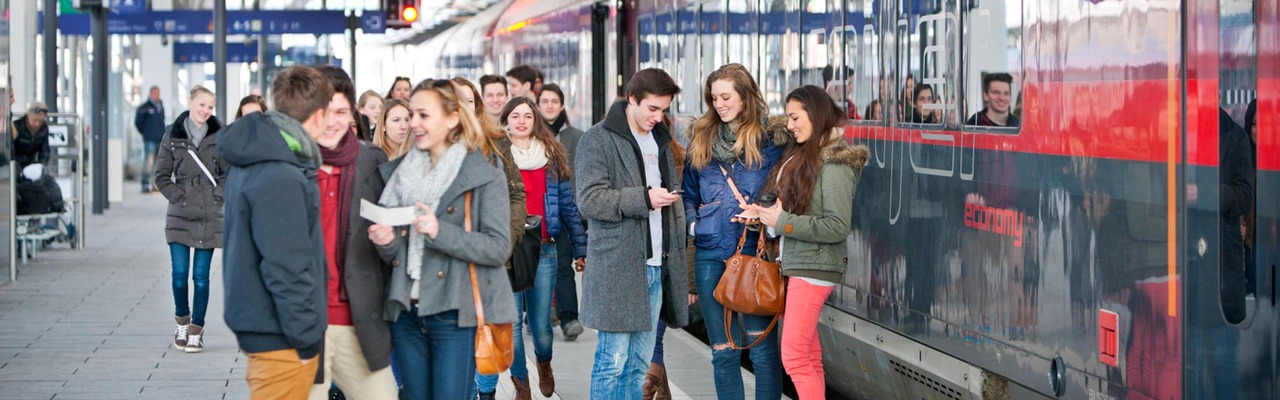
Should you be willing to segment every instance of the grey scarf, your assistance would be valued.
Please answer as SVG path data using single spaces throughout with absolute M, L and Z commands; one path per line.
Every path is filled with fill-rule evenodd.
M 198 146 L 208 133 L 209 127 L 208 121 L 204 124 L 197 126 L 195 122 L 189 117 L 184 120 L 184 126 L 189 135 L 191 141 L 194 146 Z
M 279 127 L 282 133 L 287 134 L 295 141 L 300 144 L 300 148 L 292 149 L 302 162 L 305 164 L 315 161 L 315 166 L 321 165 L 322 163 L 318 144 L 306 133 L 300 122 L 285 114 L 273 110 L 265 113 L 265 116 L 274 124 Z
M 722 163 L 732 165 L 738 158 L 738 152 L 733 149 L 737 139 L 737 137 L 728 124 L 720 122 L 715 142 L 712 148 L 712 155 L 714 159 Z
M 438 206 L 443 195 L 452 184 L 458 174 L 467 153 L 465 145 L 461 143 L 455 143 L 449 147 L 437 163 L 432 167 L 430 152 L 414 149 L 409 151 L 390 179 L 380 199 L 382 205 L 392 207 L 416 206 L 416 203 L 422 203 L 434 212 Z M 414 282 L 419 279 L 424 249 L 424 238 L 415 227 L 410 228 L 409 255 L 406 271 Z

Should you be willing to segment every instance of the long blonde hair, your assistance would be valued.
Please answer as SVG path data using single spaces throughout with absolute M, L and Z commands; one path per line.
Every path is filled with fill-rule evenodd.
M 410 97 L 422 91 L 427 91 L 439 97 L 443 109 L 447 115 L 455 113 L 459 114 L 459 124 L 451 130 L 450 134 L 445 137 L 445 143 L 449 144 L 462 143 L 466 146 L 468 151 L 474 151 L 482 149 L 486 142 L 484 134 L 477 118 L 470 108 L 462 107 L 459 94 L 462 89 L 459 85 L 448 80 L 428 80 L 421 81 L 411 92 Z M 407 153 L 412 145 L 412 141 L 407 139 L 402 144 L 402 154 Z
M 389 138 L 386 129 L 386 122 L 388 118 L 390 110 L 396 107 L 403 107 L 406 111 L 410 111 L 409 103 L 400 99 L 386 99 L 379 116 L 375 130 L 373 139 L 373 143 L 385 152 L 389 158 L 394 159 L 404 155 L 404 151 L 407 150 L 402 144 L 409 141 L 408 134 L 397 149 Z
M 732 150 L 742 157 L 748 166 L 760 165 L 764 160 L 759 146 L 764 135 L 762 123 L 767 107 L 756 82 L 748 70 L 740 64 L 732 63 L 723 66 L 710 74 L 706 79 L 703 90 L 704 101 L 708 110 L 692 124 L 689 135 L 688 159 L 695 168 L 705 168 L 712 159 L 712 152 L 722 122 L 714 107 L 714 97 L 711 92 L 713 83 L 722 80 L 731 81 L 742 102 L 742 110 L 733 123 L 736 127 L 737 139 Z

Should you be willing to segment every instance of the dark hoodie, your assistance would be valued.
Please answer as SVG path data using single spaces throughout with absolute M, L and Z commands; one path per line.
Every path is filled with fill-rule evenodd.
M 225 187 L 224 259 L 225 321 L 236 335 L 241 349 L 249 353 L 296 348 L 300 359 L 310 359 L 319 353 L 327 323 L 326 304 L 326 266 L 323 254 L 323 236 L 319 221 L 319 192 L 316 180 L 316 169 L 319 164 L 315 145 L 295 120 L 274 111 L 245 116 L 218 134 L 218 148 L 229 166 Z

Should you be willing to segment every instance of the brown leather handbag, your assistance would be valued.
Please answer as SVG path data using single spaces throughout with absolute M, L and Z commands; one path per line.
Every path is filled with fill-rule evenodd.
M 742 253 L 747 234 L 746 228 L 740 238 L 736 254 L 726 261 L 726 269 L 714 292 L 715 299 L 730 310 L 746 314 L 767 316 L 782 313 L 785 302 L 785 286 L 779 264 L 768 260 L 765 237 L 762 232 L 757 246 L 757 256 L 750 256 Z
M 490 324 L 485 321 L 484 311 L 474 263 L 469 263 L 470 276 L 473 290 L 473 296 L 477 319 L 477 324 L 475 340 L 475 353 L 476 369 L 478 373 L 488 375 L 495 375 L 507 370 L 512 364 L 514 356 L 513 335 L 513 324 Z M 468 191 L 465 195 L 464 216 L 464 228 L 466 232 L 472 232 L 472 192 Z
M 724 327 L 729 346 L 734 349 L 748 349 L 760 343 L 774 329 L 785 306 L 785 283 L 779 264 L 768 260 L 764 232 L 760 233 L 756 256 L 749 256 L 742 253 L 746 238 L 747 231 L 745 227 L 735 254 L 726 261 L 726 268 L 714 292 L 714 298 L 724 306 Z M 734 312 L 739 313 L 774 317 L 769 326 L 749 345 L 741 347 L 736 343 L 734 333 L 731 328 Z M 743 337 L 747 334 L 743 329 Z

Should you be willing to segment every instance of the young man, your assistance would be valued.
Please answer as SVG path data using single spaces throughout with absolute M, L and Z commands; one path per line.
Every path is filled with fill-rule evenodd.
M 509 99 L 508 84 L 507 79 L 501 76 L 493 75 L 484 75 L 479 80 L 481 87 L 483 100 L 486 108 L 486 113 L 496 125 L 500 119 L 502 111 Z
M 350 400 L 398 398 L 396 382 L 390 367 L 391 337 L 389 324 L 382 319 L 385 288 L 390 269 L 383 264 L 367 233 L 371 223 L 359 216 L 360 200 L 378 201 L 385 185 L 377 166 L 387 161 L 386 153 L 377 148 L 363 145 L 356 134 L 353 104 L 355 90 L 348 74 L 336 66 L 322 66 L 317 68 L 335 88 L 326 112 L 329 121 L 323 133 L 317 138 L 322 162 L 318 172 L 318 184 L 320 191 L 320 221 L 324 239 L 324 251 L 327 267 L 327 326 L 322 354 L 323 358 L 310 395 L 310 400 L 327 400 L 331 383 L 336 383 Z
M 278 74 L 272 86 L 273 109 L 265 113 L 254 113 L 242 118 L 218 135 L 218 150 L 230 166 L 224 190 L 224 320 L 236 336 L 241 350 L 247 355 L 246 378 L 253 399 L 307 399 L 315 376 L 327 322 L 326 306 L 324 242 L 320 221 L 320 195 L 315 178 L 321 151 L 314 140 L 323 134 L 328 123 L 326 110 L 333 95 L 333 87 L 321 73 L 310 67 L 292 67 Z
M 983 76 L 983 91 L 982 95 L 985 107 L 983 110 L 972 116 L 966 121 L 967 125 L 1002 127 L 1017 127 L 1020 123 L 1019 117 L 1011 114 L 1011 93 L 1013 78 L 1009 73 L 990 73 Z
M 513 98 L 524 96 L 536 102 L 536 84 L 541 74 L 538 70 L 528 65 L 518 65 L 505 73 L 508 82 L 509 96 Z
M 685 253 L 685 227 L 683 207 L 678 192 L 678 179 L 670 148 L 672 137 L 662 120 L 679 88 L 668 74 L 658 69 L 646 69 L 636 73 L 626 87 L 627 100 L 614 103 L 604 120 L 592 127 L 579 141 L 576 163 L 578 207 L 592 229 L 588 242 L 588 260 L 583 279 L 582 324 L 600 330 L 592 375 L 591 399 L 640 398 L 645 374 L 654 349 L 655 327 L 660 316 L 672 328 L 687 325 L 688 288 Z
M 160 89 L 156 86 L 152 86 L 149 91 L 149 96 L 146 102 L 140 105 L 135 113 L 135 126 L 144 139 L 144 166 L 141 177 L 142 193 L 149 193 L 152 189 L 151 173 L 154 169 L 154 164 L 160 143 L 164 137 L 166 124 L 163 104 L 160 97 Z

